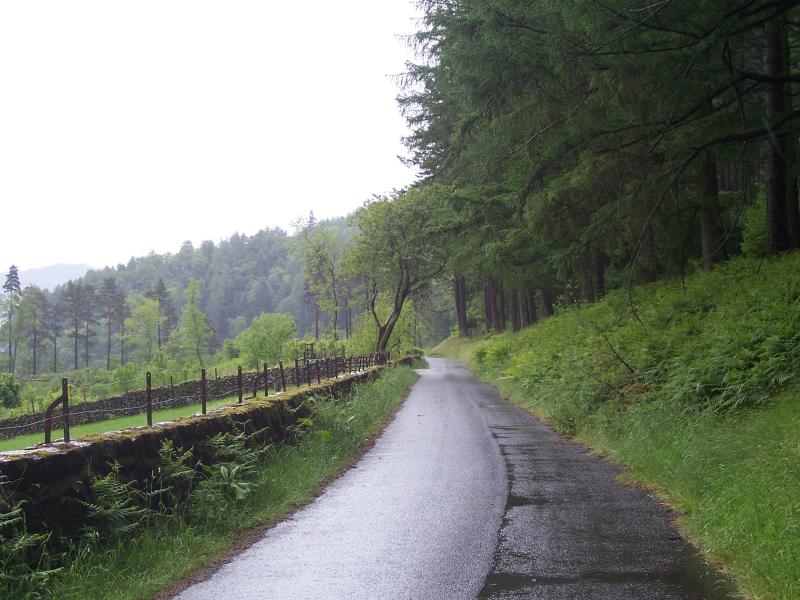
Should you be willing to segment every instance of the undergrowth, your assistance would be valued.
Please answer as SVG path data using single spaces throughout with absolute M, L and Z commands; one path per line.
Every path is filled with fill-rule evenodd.
M 309 416 L 298 420 L 289 435 L 295 443 L 266 446 L 255 443 L 259 432 L 246 433 L 242 430 L 213 437 L 203 450 L 204 462 L 194 462 L 192 449 L 178 450 L 167 442 L 160 448 L 160 466 L 146 482 L 123 482 L 118 468 L 92 479 L 90 500 L 81 502 L 85 512 L 79 533 L 68 539 L 30 534 L 24 519 L 24 508 L 0 501 L 0 598 L 100 600 L 147 598 L 185 577 L 188 572 L 219 557 L 243 531 L 272 522 L 311 497 L 322 483 L 342 469 L 399 403 L 417 376 L 411 368 L 390 368 L 376 380 L 359 385 L 345 399 L 311 398 L 306 403 Z
M 685 281 L 667 281 L 634 288 L 635 314 L 624 291 L 613 292 L 594 304 L 570 307 L 517 334 L 494 335 L 470 342 L 447 341 L 438 352 L 470 361 L 477 373 L 519 403 L 552 423 L 560 430 L 632 467 L 630 477 L 649 483 L 684 514 L 680 525 L 713 559 L 722 563 L 749 594 L 761 598 L 800 598 L 800 458 L 800 447 L 796 433 L 800 424 L 800 275 L 800 254 L 795 254 L 769 260 L 737 259 L 720 266 L 712 273 L 694 274 Z

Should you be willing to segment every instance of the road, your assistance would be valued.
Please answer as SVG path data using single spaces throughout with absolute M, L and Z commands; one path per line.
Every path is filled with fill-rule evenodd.
M 430 358 L 431 369 L 425 370 L 393 422 L 354 468 L 332 483 L 317 500 L 268 531 L 263 538 L 208 578 L 177 595 L 182 600 L 323 599 L 458 599 L 479 598 L 688 600 L 694 598 L 726 598 L 722 585 L 671 527 L 672 514 L 648 494 L 615 482 L 620 470 L 568 442 L 478 380 L 460 363 Z

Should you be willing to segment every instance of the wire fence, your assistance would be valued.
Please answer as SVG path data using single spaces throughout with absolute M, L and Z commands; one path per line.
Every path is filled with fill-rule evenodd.
M 270 396 L 270 389 L 277 393 L 286 391 L 289 386 L 298 387 L 338 378 L 339 376 L 363 371 L 377 364 L 384 364 L 390 360 L 389 354 L 323 358 L 295 359 L 294 364 L 285 365 L 281 362 L 270 369 L 265 362 L 262 369 L 257 368 L 255 372 L 244 372 L 240 365 L 235 375 L 220 376 L 215 371 L 213 380 L 209 378 L 205 369 L 201 370 L 200 379 L 188 380 L 178 384 L 171 383 L 154 388 L 152 384 L 155 375 L 160 373 L 146 372 L 146 388 L 127 393 L 123 396 L 102 399 L 95 402 L 80 404 L 80 409 L 70 410 L 70 386 L 67 378 L 62 378 L 62 393 L 43 413 L 33 413 L 34 420 L 12 425 L 0 425 L 0 437 L 7 439 L 44 430 L 44 443 L 52 443 L 52 430 L 54 425 L 63 430 L 63 441 L 70 442 L 70 426 L 108 420 L 121 416 L 145 415 L 147 426 L 153 426 L 153 411 L 200 404 L 202 415 L 207 414 L 207 401 L 228 398 L 236 398 L 236 403 L 240 405 L 247 399 L 256 397 L 262 392 L 264 397 Z M 104 403 L 118 403 L 120 406 L 98 406 Z M 55 410 L 60 407 L 60 414 L 55 414 Z

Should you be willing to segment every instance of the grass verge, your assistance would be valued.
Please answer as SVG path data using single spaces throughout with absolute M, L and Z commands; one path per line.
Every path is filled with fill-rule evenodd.
M 418 376 L 410 367 L 398 367 L 385 370 L 378 379 L 359 385 L 351 395 L 341 400 L 320 399 L 312 403 L 313 413 L 298 429 L 299 443 L 272 447 L 258 465 L 250 482 L 222 488 L 201 487 L 197 490 L 211 496 L 213 502 L 200 513 L 200 518 L 184 518 L 181 513 L 173 518 L 157 520 L 154 525 L 137 527 L 135 535 L 118 535 L 115 540 L 95 544 L 84 540 L 75 540 L 69 565 L 51 579 L 43 597 L 80 600 L 128 600 L 149 598 L 169 588 L 196 569 L 225 555 L 244 533 L 274 522 L 315 496 L 324 483 L 339 473 L 357 457 L 361 447 L 378 431 L 401 401 Z M 217 506 L 212 493 L 219 489 L 237 492 L 222 510 L 206 510 Z
M 687 279 L 685 292 L 679 282 L 663 282 L 635 289 L 641 324 L 635 322 L 623 293 L 613 293 L 595 304 L 570 308 L 518 334 L 493 335 L 474 340 L 447 340 L 432 353 L 466 361 L 479 377 L 495 385 L 504 395 L 582 443 L 631 469 L 624 478 L 653 490 L 680 512 L 679 527 L 714 563 L 721 565 L 749 598 L 800 599 L 800 438 L 796 435 L 800 427 L 800 368 L 796 357 L 800 351 L 800 255 L 796 254 L 759 264 L 745 260 L 732 261 L 711 274 L 698 274 Z

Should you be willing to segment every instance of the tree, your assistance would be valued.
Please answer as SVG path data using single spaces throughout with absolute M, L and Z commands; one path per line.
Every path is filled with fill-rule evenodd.
M 100 309 L 106 321 L 106 331 L 107 335 L 106 346 L 106 366 L 107 372 L 111 370 L 112 329 L 112 325 L 114 321 L 120 294 L 116 284 L 116 280 L 112 277 L 106 277 L 103 280 L 98 296 L 98 301 Z
M 53 344 L 53 349 L 52 372 L 58 372 L 58 339 L 62 332 L 62 315 L 63 307 L 61 297 L 56 296 L 49 305 L 49 309 L 46 315 L 48 328 Z
M 83 310 L 83 285 L 80 281 L 76 282 L 71 280 L 66 283 L 61 292 L 61 301 L 62 299 L 65 314 L 70 326 L 70 336 L 73 340 L 73 362 L 75 371 L 79 369 L 78 358 L 79 354 L 78 349 L 81 336 L 80 329 L 83 322 L 84 311 Z
M 30 344 L 32 364 L 31 372 L 34 376 L 38 373 L 39 365 L 39 356 L 38 351 L 41 344 L 41 333 L 44 327 L 46 316 L 49 310 L 49 303 L 43 291 L 36 286 L 27 286 L 23 291 L 20 306 L 20 312 L 24 317 L 24 321 L 30 336 Z
M 186 303 L 181 315 L 178 327 L 173 333 L 174 340 L 170 340 L 171 344 L 185 361 L 195 361 L 198 366 L 203 367 L 209 354 L 213 333 L 208 323 L 207 316 L 199 309 L 200 297 L 198 280 L 191 278 L 185 292 Z
M 16 353 L 19 340 L 19 328 L 15 318 L 18 311 L 21 293 L 21 288 L 18 269 L 15 265 L 11 265 L 7 274 L 2 288 L 5 296 L 6 323 L 8 339 L 9 372 L 14 374 L 16 365 Z
M 329 227 L 324 223 L 316 223 L 312 213 L 308 221 L 298 233 L 301 240 L 300 250 L 304 265 L 304 276 L 309 295 L 313 298 L 317 312 L 315 337 L 319 340 L 319 310 L 327 312 L 331 314 L 331 330 L 334 341 L 338 339 L 338 321 L 339 313 L 342 308 L 341 298 L 346 295 L 344 287 L 344 277 L 341 272 L 341 259 L 344 252 L 345 244 L 340 231 Z
M 387 197 L 379 197 L 368 203 L 356 213 L 355 218 L 360 230 L 347 259 L 351 273 L 363 277 L 367 292 L 366 303 L 377 330 L 375 352 L 384 354 L 392 332 L 402 313 L 403 307 L 410 295 L 442 272 L 446 264 L 445 252 L 447 229 L 442 216 L 446 214 L 445 205 L 449 192 L 448 188 L 432 185 L 419 187 Z M 385 295 L 392 308 L 384 318 L 377 309 L 380 298 Z
M 19 382 L 12 374 L 0 374 L 0 403 L 6 408 L 14 408 L 19 406 L 21 402 L 21 391 Z
M 148 297 L 152 298 L 158 301 L 159 315 L 164 318 L 159 318 L 159 323 L 157 339 L 159 350 L 162 346 L 162 341 L 165 341 L 176 324 L 177 318 L 169 293 L 163 280 L 160 276 L 155 286 L 152 291 L 148 293 Z
M 271 313 L 264 313 L 253 319 L 249 327 L 240 333 L 236 339 L 236 343 L 240 351 L 240 355 L 248 366 L 257 367 L 263 363 L 275 364 L 283 358 L 286 345 L 297 335 L 293 317 L 289 314 Z
M 130 346 L 140 361 L 149 364 L 153 359 L 154 353 L 157 349 L 157 334 L 159 322 L 162 318 L 158 306 L 158 301 L 136 293 L 127 296 L 126 302 L 129 308 L 130 315 L 124 322 L 129 335 Z
M 91 339 L 95 334 L 91 327 L 97 323 L 96 315 L 97 307 L 97 295 L 94 286 L 85 282 L 82 286 L 80 314 L 81 319 L 84 330 L 83 336 L 84 342 L 84 367 L 88 369 L 90 360 L 90 351 Z

